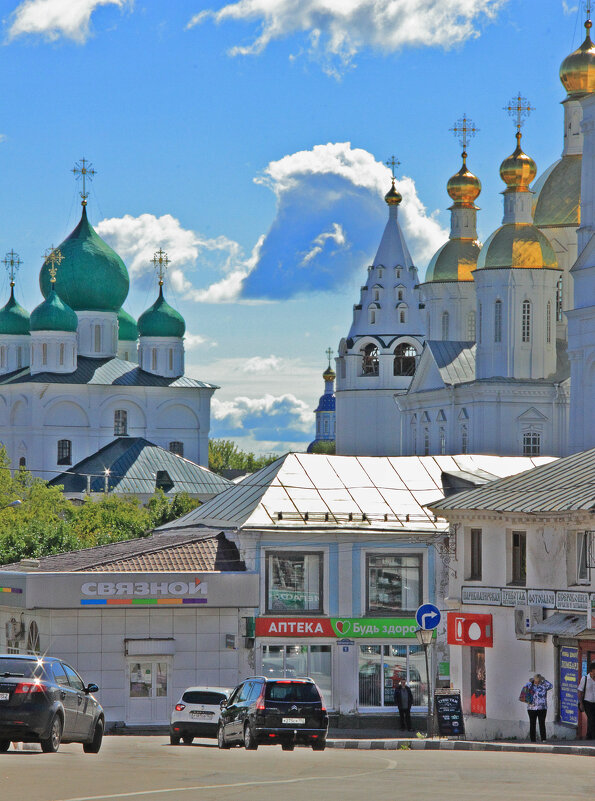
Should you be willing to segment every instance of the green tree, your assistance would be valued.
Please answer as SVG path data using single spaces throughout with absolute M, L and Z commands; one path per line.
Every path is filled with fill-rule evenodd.
M 185 492 L 177 494 L 171 499 L 166 496 L 162 489 L 158 489 L 148 502 L 147 506 L 152 529 L 181 517 L 200 505 L 200 501 Z
M 319 441 L 314 443 L 311 452 L 317 454 L 321 454 L 334 455 L 336 452 L 336 446 L 335 441 Z
M 209 469 L 219 474 L 226 470 L 240 470 L 248 472 L 253 472 L 262 468 L 275 461 L 279 457 L 273 454 L 258 456 L 251 452 L 246 452 L 239 449 L 236 443 L 231 440 L 223 439 L 211 439 L 209 442 Z

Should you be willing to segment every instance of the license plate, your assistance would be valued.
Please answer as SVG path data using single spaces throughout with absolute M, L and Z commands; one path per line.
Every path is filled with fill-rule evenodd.
M 9 700 L 10 696 L 11 695 L 7 692 L 0 692 L 0 701 L 5 701 Z
M 305 724 L 305 718 L 282 718 L 282 723 L 285 724 L 296 724 L 301 725 Z
M 213 715 L 213 713 L 207 712 L 191 711 L 190 713 L 191 717 L 199 719 L 210 719 Z

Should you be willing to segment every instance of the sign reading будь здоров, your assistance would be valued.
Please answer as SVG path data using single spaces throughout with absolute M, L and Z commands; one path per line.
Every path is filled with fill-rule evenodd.
M 595 593 L 576 591 L 540 589 L 529 589 L 513 587 L 497 587 L 463 586 L 461 590 L 461 603 L 510 607 L 525 605 L 536 606 L 552 609 L 587 612 L 590 597 L 591 607 L 595 610 Z
M 415 638 L 415 633 L 418 627 L 415 619 L 409 618 L 317 618 L 313 617 L 269 618 L 260 617 L 255 620 L 255 636 L 260 637 L 276 637 L 283 636 L 344 638 L 342 637 L 363 638 Z
M 559 688 L 560 708 L 560 722 L 578 726 L 578 694 L 579 672 L 579 652 L 578 647 L 560 646 L 560 684 Z

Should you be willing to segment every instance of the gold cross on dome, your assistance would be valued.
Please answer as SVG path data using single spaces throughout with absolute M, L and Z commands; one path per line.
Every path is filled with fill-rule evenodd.
M 82 192 L 80 193 L 82 200 L 82 205 L 86 207 L 87 203 L 88 194 L 86 191 L 86 180 L 92 181 L 93 177 L 95 176 L 96 172 L 92 164 L 83 157 L 83 158 L 76 162 L 72 171 L 77 181 L 82 177 Z
M 515 124 L 519 133 L 525 120 L 535 108 L 531 106 L 527 99 L 521 96 L 520 91 L 518 96 L 512 99 L 504 109 L 508 112 L 509 116 L 516 118 Z
M 460 118 L 458 119 L 450 130 L 457 138 L 464 152 L 466 153 L 469 140 L 475 136 L 480 129 L 476 127 L 472 120 L 466 117 L 466 113 Z
M 328 358 L 329 365 L 329 369 L 331 365 L 331 360 L 333 353 L 333 352 L 332 348 L 329 347 L 325 352 Z
M 59 266 L 64 259 L 64 257 L 59 249 L 55 248 L 53 246 L 45 251 L 44 258 L 44 264 L 50 263 L 51 265 L 48 270 L 50 274 L 50 279 L 51 283 L 55 283 L 56 279 L 57 269 L 56 264 Z
M 399 165 L 400 167 L 400 163 L 393 154 L 390 159 L 385 162 L 386 166 L 388 166 L 391 170 L 393 183 L 396 177 L 395 174 L 395 168 L 398 168 Z
M 22 262 L 18 254 L 17 255 L 12 248 L 10 252 L 6 253 L 3 263 L 8 272 L 10 280 L 10 286 L 13 287 L 15 282 L 15 276 Z
M 159 286 L 162 286 L 164 281 L 163 280 L 168 266 L 170 262 L 166 252 L 165 252 L 160 248 L 154 255 L 153 259 L 151 260 L 158 274 L 159 278 Z

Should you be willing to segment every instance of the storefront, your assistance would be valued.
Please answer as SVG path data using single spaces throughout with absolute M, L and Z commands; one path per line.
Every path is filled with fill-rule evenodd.
M 280 675 L 285 677 L 310 676 L 316 681 L 325 698 L 328 708 L 342 714 L 396 713 L 395 690 L 401 678 L 406 679 L 413 693 L 414 711 L 424 715 L 427 708 L 428 691 L 423 648 L 418 645 L 415 638 L 417 624 L 413 618 L 382 618 L 258 617 L 255 624 L 256 644 L 256 672 L 265 675 Z

